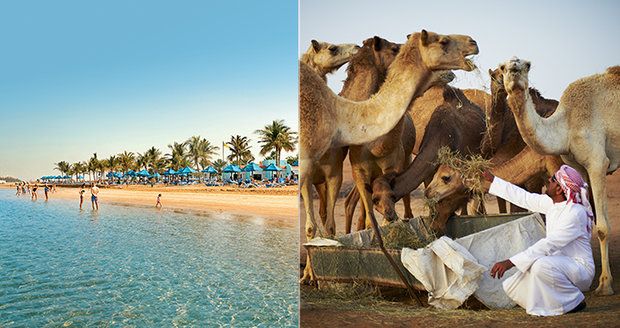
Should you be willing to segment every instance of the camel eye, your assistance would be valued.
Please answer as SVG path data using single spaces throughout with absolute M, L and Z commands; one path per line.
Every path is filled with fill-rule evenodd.
M 451 178 L 450 176 L 442 176 L 441 178 L 444 183 L 447 184 L 450 182 Z
M 336 47 L 338 46 L 333 45 L 329 47 L 328 50 L 332 53 L 336 53 L 338 48 Z
M 446 38 L 443 38 L 439 40 L 439 43 L 443 46 L 447 45 L 448 43 L 449 45 L 450 40 Z

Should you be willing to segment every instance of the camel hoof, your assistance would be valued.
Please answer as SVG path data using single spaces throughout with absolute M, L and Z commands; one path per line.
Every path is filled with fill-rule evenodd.
M 599 285 L 595 290 L 593 293 L 594 295 L 599 296 L 609 296 L 614 294 L 614 292 L 611 286 L 609 285 L 605 286 L 603 285 Z
M 303 285 L 316 286 L 317 284 L 313 273 L 310 267 L 306 265 L 302 278 L 300 278 L 299 283 L 299 284 Z

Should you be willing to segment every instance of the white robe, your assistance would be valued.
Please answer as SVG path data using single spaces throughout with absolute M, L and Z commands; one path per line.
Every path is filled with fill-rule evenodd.
M 526 310 L 527 314 L 543 316 L 561 315 L 573 309 L 585 298 L 582 292 L 588 290 L 594 276 L 594 264 L 590 242 L 591 234 L 587 230 L 588 219 L 585 209 L 582 205 L 569 202 L 554 203 L 550 196 L 530 193 L 497 177 L 496 176 L 488 192 L 523 208 L 546 215 L 546 236 L 524 251 L 509 258 L 518 271 L 503 282 L 503 288 L 509 297 Z

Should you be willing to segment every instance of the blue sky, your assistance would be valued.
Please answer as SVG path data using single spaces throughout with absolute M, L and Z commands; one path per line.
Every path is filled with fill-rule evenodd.
M 300 2 L 300 30 L 299 51 L 305 53 L 312 39 L 334 43 L 356 43 L 360 45 L 364 39 L 377 35 L 395 42 L 405 42 L 407 34 L 425 29 L 444 34 L 468 34 L 478 42 L 480 53 L 475 61 L 480 68 L 480 73 L 457 72 L 457 80 L 451 84 L 463 88 L 488 88 L 489 80 L 487 70 L 514 56 L 532 61 L 530 76 L 531 85 L 539 89 L 545 97 L 558 99 L 568 84 L 579 78 L 604 71 L 607 67 L 620 64 L 620 18 L 620 2 L 611 0 L 603 1 L 525 0 L 516 2 L 500 1 L 409 1 L 405 0 L 380 2 L 368 0 L 344 0 L 340 1 L 318 0 Z M 329 85 L 338 92 L 346 76 L 344 67 L 336 74 L 328 77 Z
M 0 3 L 0 116 L 0 174 L 29 178 L 58 173 L 52 170 L 55 162 L 87 160 L 95 151 L 101 159 L 126 150 L 140 153 L 153 145 L 167 153 L 167 145 L 175 141 L 183 141 L 193 135 L 200 135 L 217 145 L 236 134 L 250 137 L 257 157 L 259 150 L 254 131 L 276 119 L 282 119 L 297 132 L 297 3 L 293 1 L 249 1 L 107 1 L 98 3 L 79 1 L 17 1 Z

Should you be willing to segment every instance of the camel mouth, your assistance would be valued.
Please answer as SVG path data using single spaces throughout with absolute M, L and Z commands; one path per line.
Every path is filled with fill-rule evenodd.
M 472 71 L 477 68 L 477 67 L 473 61 L 472 59 L 465 57 L 464 60 L 464 70 L 467 71 Z M 469 55 L 472 56 L 474 55 Z

